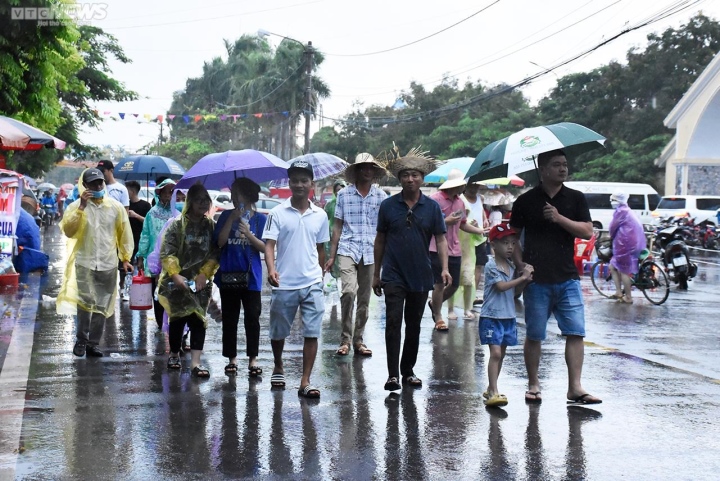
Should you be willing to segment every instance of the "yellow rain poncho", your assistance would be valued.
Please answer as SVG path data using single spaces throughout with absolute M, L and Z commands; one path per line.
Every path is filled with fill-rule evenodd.
M 98 283 L 89 278 L 78 279 L 78 266 L 82 277 L 91 272 L 118 272 L 118 256 L 121 261 L 130 261 L 134 245 L 132 233 L 127 212 L 121 204 L 106 194 L 104 198 L 97 200 L 91 199 L 84 210 L 79 210 L 80 202 L 79 198 L 68 206 L 59 225 L 62 232 L 68 237 L 67 248 L 69 255 L 60 292 L 57 299 L 57 313 L 62 314 L 77 314 L 78 306 L 86 311 L 99 313 L 108 318 L 114 313 L 118 286 L 116 274 L 112 283 Z M 80 182 L 79 194 L 86 190 Z M 78 290 L 78 280 L 84 288 Z
M 213 240 L 215 222 L 205 216 L 198 222 L 192 222 L 187 216 L 187 211 L 190 206 L 189 201 L 185 206 L 182 215 L 171 221 L 163 235 L 160 253 L 162 264 L 162 270 L 159 281 L 158 300 L 166 311 L 171 322 L 180 318 L 195 314 L 207 324 L 206 314 L 212 290 L 212 278 L 218 267 L 218 249 Z M 208 281 L 204 289 L 195 293 L 180 286 L 173 286 L 172 279 L 173 274 L 179 274 L 189 281 L 194 280 L 199 273 L 203 273 Z

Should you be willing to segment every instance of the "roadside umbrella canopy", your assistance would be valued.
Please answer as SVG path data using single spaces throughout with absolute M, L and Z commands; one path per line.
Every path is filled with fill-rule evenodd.
M 481 180 L 483 181 L 477 181 L 485 185 L 508 186 L 523 187 L 526 181 L 514 174 L 508 177 L 503 177 Z
M 475 159 L 471 157 L 460 157 L 462 158 L 449 159 L 438 168 L 432 172 L 428 173 L 424 178 L 425 184 L 441 184 L 448 180 L 447 179 L 449 172 L 454 169 L 457 169 L 466 174 Z
M 313 171 L 314 181 L 320 180 L 329 177 L 336 176 L 342 173 L 349 165 L 346 161 L 334 155 L 327 153 L 318 152 L 301 155 L 290 160 L 286 163 L 287 168 L 292 163 L 296 161 L 307 161 L 312 167 Z M 289 186 L 289 180 L 286 175 L 284 179 L 278 180 L 271 183 L 271 187 L 278 187 L 280 188 Z
M 43 148 L 50 148 L 63 149 L 67 146 L 65 142 L 23 122 L 4 116 L 0 116 L 0 150 L 39 150 Z
M 477 156 L 467 173 L 471 182 L 500 177 L 508 177 L 536 169 L 536 158 L 541 153 L 559 149 L 563 149 L 569 157 L 574 157 L 598 147 L 603 146 L 606 138 L 588 128 L 578 124 L 566 122 L 544 126 L 524 129 L 505 138 L 494 142 L 483 149 Z
M 167 177 L 176 180 L 181 178 L 185 173 L 185 169 L 175 161 L 167 157 L 152 155 L 138 155 L 126 157 L 119 162 L 114 169 L 114 176 L 119 179 L 124 180 L 155 180 L 159 177 Z
M 287 177 L 288 164 L 278 157 L 266 152 L 249 149 L 210 154 L 201 159 L 187 171 L 177 184 L 176 188 L 188 188 L 197 182 L 201 183 L 208 189 L 218 190 L 230 187 L 236 178 L 246 177 L 258 183 Z
M 32 178 L 27 176 L 24 176 L 26 184 L 30 189 L 37 189 L 38 185 L 36 181 Z

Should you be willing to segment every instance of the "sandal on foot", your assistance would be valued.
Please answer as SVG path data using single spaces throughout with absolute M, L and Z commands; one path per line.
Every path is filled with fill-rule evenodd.
M 456 315 L 453 311 L 452 313 L 449 313 L 447 317 L 448 320 L 457 320 L 458 318 L 457 313 Z
M 320 399 L 320 390 L 310 385 L 306 385 L 305 387 L 301 387 L 298 391 L 298 395 L 310 399 Z
M 180 361 L 179 357 L 174 356 L 170 356 L 168 360 L 167 365 L 168 369 L 181 369 L 182 367 L 181 361 Z
M 541 391 L 526 391 L 525 394 L 525 402 L 528 403 L 538 404 L 542 403 Z
M 440 319 L 435 325 L 434 329 L 441 332 L 445 332 L 449 331 L 449 327 L 447 325 L 444 321 L 445 320 Z
M 483 401 L 486 406 L 491 407 L 499 407 L 506 406 L 508 403 L 506 396 L 502 394 L 496 394 Z
M 270 380 L 272 388 L 273 387 L 279 387 L 284 388 L 285 386 L 285 377 L 283 373 L 273 373 Z
M 384 389 L 388 391 L 393 391 L 400 390 L 401 386 L 396 377 L 389 377 L 384 386 Z
M 360 355 L 363 356 L 368 357 L 372 356 L 372 350 L 368 349 L 366 345 L 362 344 L 357 344 L 354 349 L 355 353 Z
M 350 349 L 350 345 L 346 343 L 344 343 L 340 345 L 340 346 L 336 351 L 336 355 L 344 356 L 348 355 Z
M 586 393 L 569 400 L 567 402 L 568 405 L 581 405 L 594 404 L 598 404 L 602 403 L 602 400 L 588 393 Z
M 263 371 L 261 370 L 263 369 L 258 366 L 249 366 L 248 368 L 249 376 L 252 377 L 257 377 L 261 376 Z
M 612 294 L 614 295 L 610 295 L 608 298 L 612 300 L 618 300 L 622 298 L 623 297 L 622 294 Z
M 236 363 L 230 363 L 225 366 L 224 370 L 226 374 L 236 374 L 238 370 L 238 367 Z
M 402 384 L 404 385 L 408 385 L 412 387 L 420 387 L 422 386 L 422 382 L 418 377 L 413 374 L 414 375 L 407 376 L 403 376 L 402 380 Z
M 473 321 L 477 320 L 476 314 L 468 310 L 463 316 L 463 320 L 466 320 Z
M 203 366 L 202 365 L 198 365 L 193 368 L 191 372 L 192 375 L 199 378 L 209 378 L 210 376 L 209 370 Z

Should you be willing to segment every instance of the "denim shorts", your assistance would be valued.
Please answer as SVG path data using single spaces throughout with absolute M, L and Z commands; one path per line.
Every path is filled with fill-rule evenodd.
M 304 288 L 291 290 L 285 290 L 273 289 L 270 305 L 270 327 L 269 332 L 271 340 L 283 340 L 289 336 L 293 322 L 299 308 L 300 308 L 303 327 L 303 337 L 310 338 L 319 338 L 325 309 L 322 282 Z
M 517 336 L 517 324 L 515 318 L 503 319 L 498 319 L 482 317 L 480 318 L 479 332 L 481 344 L 486 345 L 513 346 L 518 345 Z
M 561 283 L 553 284 L 546 284 L 530 283 L 524 290 L 523 295 L 525 307 L 525 320 L 527 332 L 527 338 L 534 341 L 543 341 L 546 337 L 547 323 L 551 315 L 554 315 L 562 335 L 567 336 L 571 335 L 585 337 L 584 307 L 580 281 L 572 279 Z

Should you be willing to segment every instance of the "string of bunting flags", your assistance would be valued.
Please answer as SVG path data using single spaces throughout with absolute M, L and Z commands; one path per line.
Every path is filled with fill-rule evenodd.
M 180 115 L 176 114 L 164 114 L 157 115 L 119 112 L 92 110 L 96 115 L 108 117 L 117 116 L 121 120 L 134 118 L 139 120 L 143 119 L 148 122 L 157 122 L 161 123 L 165 121 L 168 123 L 175 121 L 181 121 L 186 124 L 204 121 L 226 121 L 231 120 L 236 123 L 238 119 L 258 118 L 257 119 L 281 116 L 285 118 L 289 118 L 293 112 L 287 111 L 253 113 L 229 114 L 184 114 Z

